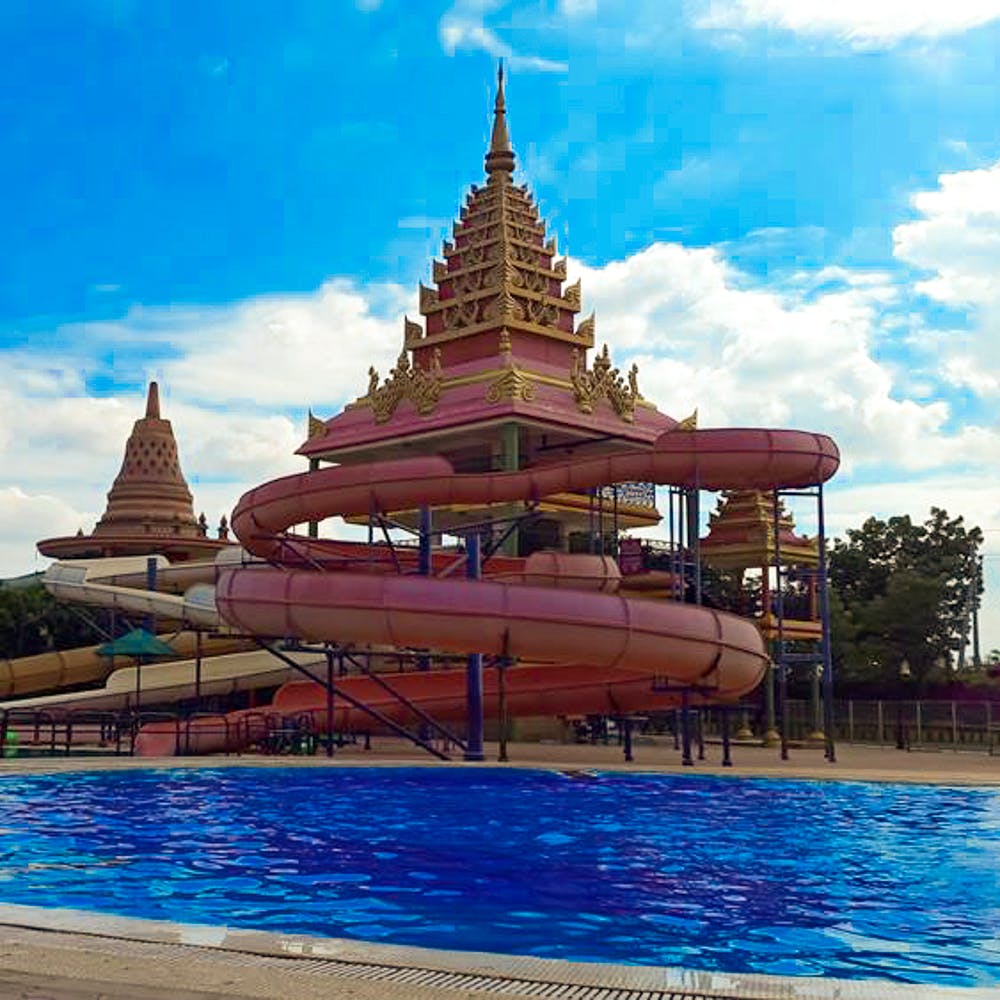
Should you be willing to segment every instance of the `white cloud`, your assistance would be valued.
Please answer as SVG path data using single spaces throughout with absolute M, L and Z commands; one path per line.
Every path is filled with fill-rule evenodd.
M 1000 2 L 996 0 L 952 0 L 946 3 L 939 0 L 841 0 L 837 4 L 825 0 L 706 0 L 693 22 L 699 28 L 729 32 L 759 28 L 784 29 L 804 36 L 829 37 L 857 48 L 883 48 L 893 46 L 906 39 L 929 39 L 958 34 L 1000 18 Z
M 937 190 L 917 193 L 911 203 L 923 218 L 899 226 L 893 231 L 895 256 L 919 268 L 936 272 L 933 277 L 921 283 L 920 290 L 931 297 L 949 305 L 991 306 L 1000 301 L 1000 270 L 996 267 L 1000 254 L 1000 161 L 991 167 L 941 175 Z
M 390 285 L 364 292 L 350 283 L 338 281 L 323 285 L 315 294 L 300 296 L 271 296 L 249 300 L 195 324 L 186 319 L 174 328 L 174 340 L 185 351 L 159 367 L 165 381 L 187 396 L 209 403 L 253 402 L 257 405 L 316 406 L 363 393 L 367 380 L 365 373 L 370 363 L 383 370 L 390 367 L 402 344 L 402 324 L 396 317 L 415 294 Z M 372 312 L 376 294 L 388 298 L 392 321 Z
M 503 58 L 512 69 L 539 72 L 565 73 L 569 69 L 565 62 L 551 60 L 535 55 L 526 55 L 515 52 L 511 45 L 500 38 L 494 30 L 485 23 L 486 15 L 505 5 L 499 0 L 456 0 L 452 7 L 446 11 L 439 22 L 439 38 L 445 52 L 450 56 L 461 50 L 483 51 L 495 58 Z
M 675 244 L 656 244 L 630 258 L 596 269 L 581 266 L 586 300 L 598 310 L 598 340 L 608 340 L 619 363 L 637 360 L 642 391 L 673 416 L 684 416 L 697 406 L 706 425 L 793 425 L 829 432 L 841 443 L 847 469 L 869 466 L 889 466 L 901 470 L 929 469 L 969 461 L 1000 460 L 1000 436 L 994 428 L 973 425 L 951 430 L 952 408 L 939 392 L 927 400 L 909 398 L 888 367 L 873 357 L 875 338 L 887 336 L 881 328 L 882 310 L 896 298 L 896 292 L 883 273 L 846 273 L 836 285 L 837 271 L 822 272 L 824 291 L 777 291 L 753 286 L 713 248 L 691 249 Z
M 684 199 L 699 199 L 718 198 L 738 184 L 740 176 L 738 166 L 734 161 L 722 160 L 718 157 L 692 156 L 684 161 L 681 167 L 665 172 L 653 186 L 653 197 L 658 202 L 669 202 Z
M 930 275 L 917 283 L 917 290 L 943 306 L 966 312 L 969 329 L 952 334 L 939 345 L 941 373 L 955 386 L 966 388 L 979 395 L 996 397 L 1000 392 L 1000 382 L 996 374 L 1000 367 L 1000 258 L 1000 161 L 991 167 L 941 175 L 937 189 L 916 194 L 911 201 L 920 218 L 896 227 L 893 234 L 895 255 L 902 261 Z
M 133 308 L 120 320 L 65 327 L 53 332 L 48 347 L 4 352 L 0 381 L 0 577 L 35 567 L 34 543 L 39 538 L 90 529 L 100 515 L 134 421 L 144 413 L 144 385 L 129 393 L 97 397 L 87 393 L 87 377 L 101 371 L 101 358 L 111 353 L 131 376 L 160 379 L 162 415 L 173 423 L 183 469 L 194 494 L 196 512 L 204 510 L 214 525 L 252 485 L 305 467 L 293 453 L 306 437 L 305 412 L 310 405 L 318 415 L 328 416 L 365 391 L 369 363 L 387 372 L 402 345 L 402 314 L 416 294 L 393 285 L 358 286 L 342 280 L 329 282 L 310 295 L 265 296 L 218 308 Z
M 98 515 L 90 511 L 81 511 L 62 500 L 49 495 L 33 495 L 15 487 L 0 486 L 0 577 L 11 577 L 43 569 L 49 561 L 37 555 L 33 542 L 42 538 L 73 534 L 79 529 L 89 530 Z
M 922 270 L 920 289 L 944 305 L 969 309 L 975 321 L 968 330 L 942 329 L 929 314 L 914 313 L 905 275 L 835 266 L 799 271 L 765 286 L 732 264 L 721 249 L 658 243 L 631 257 L 596 268 L 570 263 L 582 277 L 586 304 L 598 312 L 598 340 L 610 342 L 617 364 L 640 363 L 640 388 L 666 412 L 681 418 L 698 406 L 703 426 L 794 426 L 831 433 L 841 446 L 846 463 L 831 489 L 831 530 L 842 530 L 872 513 L 925 512 L 932 502 L 999 530 L 1000 515 L 989 491 L 1000 456 L 1000 430 L 972 419 L 948 390 L 959 384 L 983 395 L 998 391 L 997 367 L 983 364 L 1000 309 L 988 248 L 1000 229 L 999 167 L 943 176 L 938 188 L 913 199 L 919 218 L 896 229 L 896 252 L 902 262 Z M 327 417 L 365 390 L 369 363 L 386 373 L 402 343 L 401 317 L 415 290 L 334 280 L 308 295 L 266 296 L 216 308 L 133 308 L 120 320 L 56 330 L 47 349 L 6 352 L 0 373 L 0 576 L 35 566 L 35 539 L 93 525 L 121 460 L 123 443 L 144 405 L 141 391 L 97 398 L 86 392 L 87 378 L 110 353 L 130 372 L 161 379 L 164 415 L 173 421 L 196 506 L 215 524 L 245 489 L 303 466 L 292 453 L 305 436 L 305 408 Z M 926 370 L 898 371 L 885 355 L 915 359 L 920 348 L 933 364 Z M 859 475 L 879 478 L 878 487 L 856 486 Z

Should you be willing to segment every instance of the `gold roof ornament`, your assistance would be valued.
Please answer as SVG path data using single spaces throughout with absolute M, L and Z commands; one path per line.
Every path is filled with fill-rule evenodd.
M 384 382 L 371 368 L 367 393 L 348 407 L 370 407 L 376 423 L 387 423 L 403 400 L 409 400 L 421 416 L 435 412 L 440 398 L 447 407 L 451 388 L 483 382 L 486 403 L 499 406 L 514 400 L 530 402 L 544 392 L 556 408 L 592 415 L 603 401 L 623 423 L 636 424 L 637 404 L 656 412 L 639 394 L 636 366 L 620 370 L 613 365 L 606 345 L 587 369 L 587 350 L 595 345 L 595 315 L 577 320 L 582 306 L 581 280 L 566 285 L 567 258 L 556 260 L 557 239 L 548 236 L 536 202 L 525 185 L 512 183 L 515 159 L 507 124 L 504 70 L 499 65 L 491 134 L 485 159 L 487 184 L 472 186 L 461 207 L 449 239 L 443 240 L 443 260 L 432 261 L 432 286 L 419 285 L 419 308 L 423 324 L 404 317 L 404 350 Z M 545 386 L 559 388 L 559 396 L 549 394 Z M 614 417 L 602 412 L 598 418 L 606 422 Z
M 620 369 L 613 367 L 606 343 L 599 354 L 595 357 L 592 369 L 587 369 L 583 353 L 575 348 L 573 352 L 573 366 L 571 370 L 571 381 L 577 406 L 582 413 L 593 414 L 595 403 L 604 398 L 620 418 L 627 423 L 634 423 L 636 402 L 641 399 L 637 384 L 638 366 L 633 364 L 626 378 L 622 376 Z
M 422 314 L 424 314 L 438 304 L 438 290 L 433 288 L 428 287 L 420 283 L 419 286 L 419 307 Z
M 518 366 L 512 365 L 490 384 L 486 393 L 486 401 L 494 405 L 504 400 L 512 400 L 519 399 L 526 402 L 534 401 L 534 386 L 532 381 Z
M 325 422 L 314 415 L 310 408 L 308 411 L 307 418 L 308 423 L 307 438 L 310 439 L 323 436 L 325 432 L 326 428 Z
M 489 150 L 485 159 L 485 169 L 491 181 L 496 174 L 509 181 L 515 165 L 515 160 L 506 123 L 505 97 L 503 83 L 504 77 L 502 60 L 498 67 L 498 81 L 494 109 L 494 119 Z
M 440 398 L 442 386 L 442 372 L 440 350 L 436 348 L 432 351 L 429 368 L 425 369 L 411 364 L 408 350 L 404 347 L 384 383 L 380 384 L 378 372 L 370 367 L 368 393 L 359 403 L 370 406 L 373 412 L 376 423 L 386 423 L 403 400 L 409 400 L 422 417 L 433 412 Z
M 404 344 L 407 346 L 422 339 L 424 332 L 422 327 L 419 323 L 412 321 L 406 316 L 404 316 Z
M 697 429 L 698 425 L 698 408 L 696 408 L 689 416 L 678 422 L 674 429 L 680 431 L 692 431 Z

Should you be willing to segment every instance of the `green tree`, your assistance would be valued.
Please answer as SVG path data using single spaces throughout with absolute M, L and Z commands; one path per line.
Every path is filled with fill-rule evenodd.
M 59 603 L 39 583 L 21 587 L 0 587 L 0 658 L 11 659 L 43 652 L 52 649 L 65 649 L 102 642 L 104 637 L 66 606 Z
M 891 689 L 897 685 L 902 662 L 907 662 L 917 692 L 931 681 L 951 676 L 956 654 L 966 637 L 969 612 L 981 589 L 977 552 L 984 538 L 978 527 L 967 528 L 962 517 L 951 519 L 943 509 L 932 508 L 928 520 L 917 525 L 907 516 L 868 519 L 859 529 L 848 530 L 846 540 L 835 540 L 830 557 L 831 612 L 834 658 L 844 680 L 876 681 Z

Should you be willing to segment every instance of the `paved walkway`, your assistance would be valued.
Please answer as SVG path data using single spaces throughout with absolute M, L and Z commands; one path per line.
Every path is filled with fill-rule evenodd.
M 662 737 L 640 738 L 635 744 L 633 764 L 624 763 L 622 748 L 614 745 L 566 744 L 510 744 L 510 766 L 529 767 L 587 768 L 722 775 L 736 777 L 758 776 L 842 780 L 896 781 L 955 784 L 1000 784 L 1000 756 L 991 756 L 983 751 L 922 750 L 902 751 L 887 747 L 838 745 L 836 764 L 825 761 L 822 748 L 792 747 L 787 761 L 781 761 L 778 749 L 736 744 L 732 749 L 733 767 L 721 767 L 721 746 L 707 743 L 704 760 L 696 760 L 693 767 L 684 767 L 671 739 Z M 107 768 L 266 766 L 329 766 L 330 762 L 321 754 L 314 757 L 274 756 L 239 756 L 204 758 L 28 758 L 0 759 L 0 774 L 62 771 Z M 331 763 L 342 766 L 408 764 L 451 766 L 462 761 L 458 751 L 451 762 L 440 764 L 421 751 L 390 739 L 373 739 L 371 752 L 351 745 L 337 751 Z M 486 765 L 497 763 L 497 744 L 486 744 Z
M 42 916 L 43 925 L 0 914 L 0 997 L 36 1000 L 234 1000 L 268 997 L 325 998 L 435 1000 L 490 1000 L 501 997 L 539 995 L 530 978 L 539 976 L 537 960 L 507 959 L 493 963 L 497 968 L 529 970 L 502 989 L 492 988 L 493 978 L 464 979 L 443 971 L 417 974 L 409 983 L 401 980 L 406 963 L 396 967 L 394 976 L 378 979 L 377 967 L 358 958 L 368 946 L 352 944 L 352 960 L 367 968 L 369 978 L 351 974 L 350 962 L 286 955 L 264 958 L 250 951 L 188 946 L 157 933 L 94 930 L 83 933 Z M 620 747 L 596 745 L 518 744 L 510 746 L 511 766 L 614 769 L 747 776 L 1000 785 L 1000 758 L 980 753 L 901 751 L 886 748 L 838 747 L 838 763 L 827 763 L 820 748 L 792 748 L 789 761 L 781 761 L 777 749 L 738 745 L 733 748 L 734 768 L 721 768 L 721 747 L 707 745 L 705 760 L 685 769 L 671 740 L 637 741 L 633 764 L 625 764 Z M 765 977 L 714 977 L 693 973 L 683 988 L 665 982 L 657 989 L 637 979 L 635 989 L 625 989 L 611 967 L 585 966 L 575 987 L 565 967 L 550 983 L 543 995 L 594 1000 L 674 1000 L 712 997 L 795 998 L 799 1000 L 964 996 L 1000 998 L 1000 991 L 937 991 L 933 989 L 799 979 L 768 983 Z M 156 760 L 63 758 L 0 760 L 0 782 L 4 775 L 99 768 L 241 766 L 329 767 L 326 757 L 231 758 Z M 332 760 L 335 766 L 389 766 L 396 763 L 442 766 L 389 740 L 381 740 L 369 752 L 347 747 Z M 489 746 L 488 757 L 495 763 L 496 746 Z M 602 985 L 601 970 L 607 969 L 607 985 Z M 385 955 L 374 946 L 371 955 Z

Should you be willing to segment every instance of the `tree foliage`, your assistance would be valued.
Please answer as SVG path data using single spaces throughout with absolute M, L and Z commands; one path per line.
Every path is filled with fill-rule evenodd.
M 967 528 L 962 517 L 951 519 L 945 510 L 934 507 L 924 524 L 916 524 L 907 516 L 891 517 L 884 521 L 873 517 L 834 542 L 829 562 L 833 651 L 839 674 L 845 680 L 878 682 L 888 690 L 899 689 L 901 664 L 908 664 L 915 692 L 923 689 L 929 682 L 952 677 L 957 653 L 965 641 L 971 605 L 982 593 L 977 552 L 984 538 L 978 527 Z
M 101 642 L 103 637 L 65 605 L 59 603 L 39 583 L 23 587 L 0 587 L 0 658 L 12 659 L 56 649 L 64 649 Z

